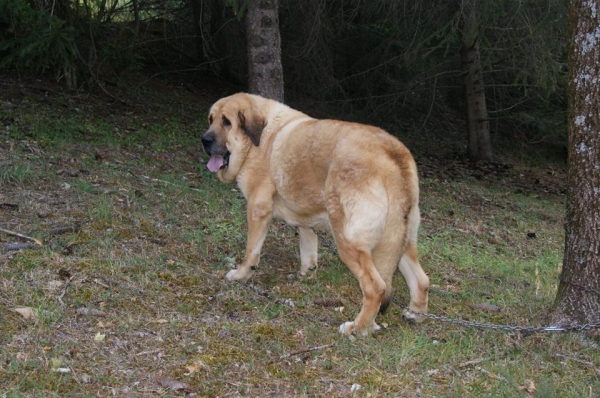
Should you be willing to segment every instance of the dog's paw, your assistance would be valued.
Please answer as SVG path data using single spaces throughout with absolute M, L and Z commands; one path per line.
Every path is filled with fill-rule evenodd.
M 426 318 L 424 316 L 416 314 L 406 309 L 404 309 L 402 313 L 402 316 L 405 320 L 406 321 L 410 323 L 419 323 L 423 322 Z
M 355 322 L 346 322 L 339 326 L 339 333 L 346 335 L 350 335 L 358 331 L 355 326 Z M 377 332 L 382 328 L 374 322 L 359 333 L 363 336 L 367 336 L 371 333 Z
M 353 333 L 355 329 L 354 322 L 346 322 L 342 324 L 341 324 L 339 328 L 339 332 L 342 334 L 346 335 L 350 335 Z
M 250 270 L 246 271 L 243 269 L 236 269 L 229 271 L 226 275 L 226 279 L 230 281 L 240 281 L 244 282 L 248 280 L 254 274 L 254 270 L 248 269 Z
M 318 264 L 316 260 L 312 260 L 309 262 L 306 261 L 301 263 L 300 270 L 299 274 L 302 276 L 306 276 L 309 273 L 314 271 L 318 268 Z
M 317 268 L 317 267 L 315 264 L 314 266 L 308 267 L 301 267 L 299 274 L 301 278 L 315 272 Z
M 367 327 L 362 331 L 362 335 L 365 336 L 377 332 L 381 330 L 381 328 L 377 323 L 373 322 L 372 323 L 372 324 Z
M 226 275 L 226 279 L 230 281 L 238 280 L 240 278 L 237 278 L 237 270 L 230 270 Z

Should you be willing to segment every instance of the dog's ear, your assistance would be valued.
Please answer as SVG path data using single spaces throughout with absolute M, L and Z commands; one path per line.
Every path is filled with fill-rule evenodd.
M 254 109 L 250 109 L 243 112 L 238 110 L 238 115 L 240 127 L 243 131 L 250 139 L 255 146 L 259 146 L 262 132 L 265 126 L 265 121 L 263 117 L 259 112 Z

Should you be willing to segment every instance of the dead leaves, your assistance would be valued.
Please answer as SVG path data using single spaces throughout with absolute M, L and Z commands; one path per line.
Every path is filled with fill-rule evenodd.
M 71 369 L 70 368 L 65 366 L 65 362 L 64 359 L 55 357 L 50 359 L 50 368 L 53 372 L 60 373 L 70 373 Z
M 94 341 L 98 343 L 100 343 L 104 342 L 106 335 L 99 332 L 98 331 L 94 337 Z
M 36 319 L 36 311 L 30 307 L 18 307 L 14 308 L 11 308 L 10 311 L 20 314 L 25 320 Z
M 196 360 L 193 364 L 185 366 L 185 367 L 188 371 L 188 373 L 184 373 L 185 376 L 190 376 L 195 373 L 198 372 L 203 369 L 207 368 L 207 365 L 203 362 L 200 360 Z
M 525 385 L 521 386 L 520 386 L 517 388 L 521 391 L 525 391 L 527 393 L 531 395 L 535 394 L 536 390 L 537 390 L 535 384 L 532 380 L 526 380 Z
M 54 313 L 50 311 L 37 309 L 38 308 L 26 307 L 17 307 L 13 308 L 10 308 L 9 311 L 16 313 L 22 316 L 22 318 L 28 321 L 33 321 L 37 322 L 41 316 L 46 317 L 50 317 L 54 316 Z

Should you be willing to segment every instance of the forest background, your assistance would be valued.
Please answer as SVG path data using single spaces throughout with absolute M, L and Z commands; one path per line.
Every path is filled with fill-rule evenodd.
M 397 122 L 421 125 L 431 119 L 446 125 L 458 125 L 466 113 L 464 94 L 465 66 L 460 54 L 470 50 L 464 42 L 468 36 L 477 41 L 491 139 L 496 143 L 516 143 L 527 152 L 545 150 L 566 154 L 566 4 L 556 0 L 532 1 L 334 1 L 309 0 L 301 2 L 281 1 L 279 6 L 282 58 L 287 102 L 305 101 L 332 105 L 364 121 L 397 131 Z M 84 0 L 32 1 L 2 0 L 0 11 L 1 66 L 25 67 L 52 73 L 69 86 L 75 88 L 126 84 L 131 76 L 140 71 L 155 77 L 174 79 L 198 86 L 215 77 L 243 90 L 248 79 L 247 45 L 243 17 L 248 2 L 240 0 L 215 1 L 199 0 L 176 1 L 136 0 L 132 1 Z M 467 135 L 460 135 L 449 140 L 463 139 Z M 469 155 L 476 161 L 479 153 Z

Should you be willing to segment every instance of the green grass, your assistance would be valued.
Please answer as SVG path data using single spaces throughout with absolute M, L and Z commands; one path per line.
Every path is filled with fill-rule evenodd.
M 354 318 L 361 306 L 359 285 L 336 256 L 330 235 L 321 236 L 319 269 L 311 276 L 299 279 L 298 238 L 294 229 L 275 221 L 266 240 L 261 265 L 251 283 L 270 296 L 266 297 L 246 285 L 226 282 L 224 275 L 245 255 L 245 201 L 235 186 L 223 185 L 196 160 L 200 153 L 198 128 L 193 122 L 147 114 L 76 113 L 60 119 L 52 109 L 35 112 L 24 105 L 0 146 L 0 155 L 12 165 L 0 181 L 2 201 L 17 204 L 19 209 L 0 209 L 3 228 L 42 238 L 44 245 L 10 254 L 0 251 L 0 392 L 6 397 L 175 396 L 184 392 L 169 392 L 162 381 L 167 378 L 186 383 L 190 392 L 202 396 L 350 396 L 353 384 L 362 386 L 353 396 L 367 397 L 410 396 L 434 397 L 495 396 L 585 397 L 598 394 L 600 359 L 595 342 L 582 334 L 526 334 L 469 328 L 429 321 L 414 326 L 401 320 L 401 308 L 394 304 L 378 320 L 385 330 L 365 338 L 340 336 L 337 330 L 340 323 Z M 558 264 L 562 261 L 564 197 L 557 195 L 515 193 L 509 184 L 497 185 L 466 176 L 452 180 L 425 177 L 421 181 L 422 226 L 420 232 L 420 259 L 432 282 L 430 309 L 431 313 L 496 324 L 544 325 L 556 291 Z M 399 273 L 394 281 L 396 299 L 408 303 L 407 287 Z M 81 223 L 77 233 L 52 236 L 55 226 Z M 313 304 L 320 297 L 341 300 L 344 310 Z M 38 316 L 27 320 L 10 309 L 31 306 Z M 14 236 L 0 234 L 0 244 L 16 241 Z M 190 109 L 202 121 L 206 108 Z M 497 306 L 498 311 L 476 309 L 481 304 Z M 97 333 L 106 334 L 102 342 L 93 341 Z M 55 372 L 56 363 L 70 372 Z M 72 277 L 65 287 L 64 270 Z
M 33 175 L 31 169 L 27 164 L 23 165 L 18 164 L 14 165 L 9 164 L 2 167 L 2 171 L 0 171 L 0 185 L 8 184 L 12 184 L 16 185 L 21 186 L 27 182 Z

